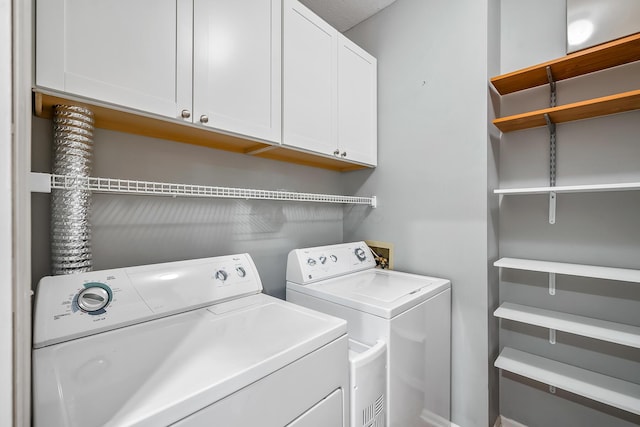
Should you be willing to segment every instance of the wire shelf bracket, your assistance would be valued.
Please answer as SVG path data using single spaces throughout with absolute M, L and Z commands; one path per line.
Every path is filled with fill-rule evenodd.
M 199 185 L 169 183 L 93 177 L 83 177 L 31 172 L 30 177 L 30 187 L 32 192 L 50 193 L 52 189 L 83 189 L 99 193 L 146 195 L 180 197 L 221 198 L 313 202 L 343 204 L 367 205 L 373 208 L 377 207 L 377 196 L 366 197 L 294 192 L 290 191 L 250 189 Z

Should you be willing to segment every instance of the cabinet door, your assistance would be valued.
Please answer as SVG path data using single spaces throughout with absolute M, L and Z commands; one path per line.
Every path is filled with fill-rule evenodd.
M 177 117 L 182 109 L 191 109 L 191 78 L 192 0 L 38 0 L 36 10 L 36 85 L 165 116 Z
M 283 49 L 283 143 L 290 146 L 302 148 L 321 153 L 333 155 L 336 148 L 337 119 L 335 106 L 337 89 L 336 83 L 337 73 L 336 57 L 337 43 L 337 31 L 296 0 L 284 0 Z
M 338 54 L 338 147 L 342 158 L 372 165 L 377 165 L 377 63 L 376 59 L 342 35 L 339 35 Z
M 281 138 L 281 0 L 245 0 L 241 1 L 227 0 L 194 0 L 194 122 L 224 130 L 274 142 L 280 142 Z

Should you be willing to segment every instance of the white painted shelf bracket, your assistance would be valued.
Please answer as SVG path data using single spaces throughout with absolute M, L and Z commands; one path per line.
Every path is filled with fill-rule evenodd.
M 556 344 L 556 329 L 551 329 L 550 327 L 549 332 L 549 343 L 553 345 L 554 344 Z
M 553 295 L 552 296 L 556 294 L 556 273 L 550 272 L 549 273 L 549 295 Z
M 556 387 L 551 385 L 549 385 L 549 392 L 552 394 L 556 394 Z
M 294 192 L 290 191 L 250 189 L 170 183 L 129 180 L 109 178 L 83 177 L 31 172 L 30 177 L 30 186 L 31 192 L 49 193 L 54 189 L 81 189 L 101 193 L 129 194 L 180 197 L 219 198 L 290 201 L 344 204 L 367 205 L 374 208 L 378 205 L 376 196 L 366 197 Z
M 553 225 L 556 221 L 556 211 L 557 195 L 555 191 L 551 191 L 549 194 L 549 223 Z

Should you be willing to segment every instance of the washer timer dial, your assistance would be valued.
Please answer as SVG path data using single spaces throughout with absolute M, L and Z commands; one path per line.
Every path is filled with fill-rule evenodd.
M 77 296 L 77 304 L 80 309 L 86 313 L 95 315 L 106 313 L 105 307 L 108 305 L 112 298 L 112 293 L 110 288 L 106 284 L 95 282 L 84 284 L 85 288 Z

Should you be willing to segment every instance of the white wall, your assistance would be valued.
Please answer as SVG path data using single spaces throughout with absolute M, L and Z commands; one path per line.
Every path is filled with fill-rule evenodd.
M 495 347 L 495 337 L 489 337 L 489 300 L 498 282 L 489 283 L 490 250 L 496 255 L 496 227 L 488 233 L 492 212 L 489 203 L 489 177 L 497 174 L 488 167 L 493 156 L 488 139 L 487 118 L 489 114 L 488 85 L 489 73 L 498 70 L 497 1 L 476 1 L 398 0 L 386 9 L 349 31 L 347 35 L 378 58 L 379 165 L 376 170 L 351 173 L 347 178 L 348 192 L 378 195 L 380 206 L 364 217 L 347 213 L 345 217 L 345 240 L 372 239 L 395 243 L 395 269 L 449 278 L 452 282 L 452 421 L 464 427 L 487 426 L 497 411 L 497 402 L 489 397 L 489 374 L 495 375 L 489 355 L 489 341 Z M 490 17 L 495 26 L 488 32 Z
M 12 68 L 11 53 L 12 46 L 11 0 L 0 0 L 0 426 L 8 426 L 12 424 L 13 414 L 13 365 L 12 306 L 13 302 L 12 237 L 12 169 L 11 165 L 12 155 L 12 137 L 11 128 L 12 106 Z
M 557 202 L 557 221 L 555 225 L 548 224 L 548 196 L 512 196 L 503 198 L 500 209 L 500 256 L 537 259 L 640 269 L 640 228 L 638 224 L 640 192 L 630 192 L 559 195 Z M 557 125 L 557 185 L 629 182 L 640 182 L 640 143 L 640 110 L 621 114 Z M 557 276 L 557 294 L 550 297 L 546 288 L 548 279 L 546 274 L 509 271 L 503 271 L 500 292 L 501 300 L 640 326 L 640 288 L 637 284 L 562 276 Z M 500 379 L 501 414 L 531 427 L 557 425 L 567 427 L 590 426 L 623 427 L 640 424 L 640 417 L 561 392 L 556 396 L 549 393 L 547 387 L 507 375 Z M 502 73 L 565 55 L 565 2 L 554 0 L 536 1 L 502 0 Z M 502 321 L 500 344 L 640 384 L 640 350 L 558 332 L 556 345 L 548 344 L 548 330 Z M 500 150 L 500 187 L 548 186 L 549 159 L 548 154 L 549 135 L 545 127 L 503 134 Z M 558 83 L 558 103 L 562 104 L 637 89 L 640 83 L 640 62 Z M 548 86 L 502 97 L 501 114 L 506 115 L 548 107 L 549 99 Z
M 284 299 L 286 256 L 294 248 L 342 242 L 343 206 L 333 204 L 252 200 L 198 199 L 108 195 L 95 194 L 93 200 L 91 221 L 94 270 L 245 252 L 249 252 L 255 261 L 267 293 Z M 95 133 L 93 176 L 153 181 L 336 194 L 342 194 L 342 175 L 336 172 L 263 159 L 186 144 L 97 129 Z M 50 274 L 49 229 L 49 195 L 37 194 L 33 196 L 33 275 L 34 285 L 42 276 Z M 42 172 L 50 172 L 51 121 L 35 118 L 33 129 L 32 170 Z

